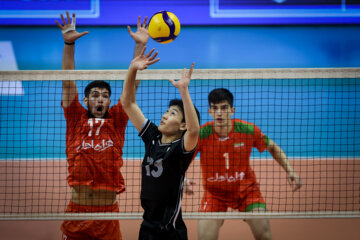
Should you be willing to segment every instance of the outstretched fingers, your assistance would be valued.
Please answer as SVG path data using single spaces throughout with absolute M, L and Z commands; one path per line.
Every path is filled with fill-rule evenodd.
M 156 58 L 157 54 L 158 56 L 158 51 L 156 51 L 152 56 L 148 57 L 148 60 L 151 61 Z
M 56 19 L 55 21 L 58 27 L 59 27 L 62 31 L 63 27 Z
M 133 34 L 133 31 L 132 31 L 130 26 L 127 26 L 127 29 L 130 35 L 133 36 L 134 32 Z
M 150 52 L 145 55 L 146 47 L 147 46 L 144 46 L 140 53 L 140 55 L 136 57 L 133 61 L 136 62 L 139 68 L 137 69 L 141 70 L 146 69 L 148 66 L 153 64 L 159 61 L 160 59 L 161 58 L 154 59 L 157 57 L 158 53 L 158 52 L 153 53 L 155 49 L 153 48 Z
M 144 56 L 146 48 L 147 48 L 145 45 L 144 47 L 140 53 L 140 56 Z
M 62 25 L 59 21 L 55 20 L 56 23 L 58 27 L 62 29 L 68 24 L 74 24 L 75 26 L 76 22 L 76 17 L 74 12 L 72 15 L 72 21 L 70 15 L 68 11 L 66 11 L 66 19 L 67 17 L 66 21 L 65 18 L 63 14 L 60 14 L 60 19 L 61 17 Z
M 71 22 L 71 20 L 70 15 L 68 11 L 66 11 L 67 19 L 68 24 L 72 23 Z
M 76 25 L 76 18 L 75 13 L 73 13 L 72 18 L 72 23 L 71 21 L 72 24 Z
M 148 17 L 146 16 L 145 16 L 142 26 L 144 29 L 146 26 L 146 25 Z
M 146 26 L 147 21 L 148 17 L 146 15 L 142 24 L 141 21 L 141 16 L 138 16 L 137 25 L 137 27 L 138 29 L 142 27 L 143 28 L 147 27 Z
M 157 50 L 154 54 L 152 53 L 156 50 L 155 49 L 154 47 L 146 56 L 146 57 L 148 60 L 149 65 L 151 65 L 159 61 L 161 59 L 159 58 L 155 59 L 158 54 Z
M 193 71 L 194 67 L 194 63 L 192 63 L 192 64 L 189 71 L 187 75 L 190 79 L 191 78 Z
M 66 21 L 63 15 L 64 14 L 60 14 L 61 19 L 63 23 L 63 27 L 64 26 L 66 25 Z
M 137 28 L 140 28 L 141 26 L 141 16 L 138 16 L 137 24 Z
M 79 38 L 89 33 L 88 31 L 84 31 L 84 32 L 79 33 Z
M 160 59 L 161 58 L 156 58 L 158 59 L 150 60 L 148 61 L 148 65 L 151 65 L 159 61 Z
M 146 58 L 149 58 L 152 54 L 154 52 L 155 48 L 152 49 L 152 50 L 147 53 Z
M 194 66 L 194 63 L 193 62 L 188 72 L 187 74 L 186 72 L 186 68 L 184 68 L 182 74 L 182 78 L 184 79 L 186 78 L 191 79 L 192 74 Z

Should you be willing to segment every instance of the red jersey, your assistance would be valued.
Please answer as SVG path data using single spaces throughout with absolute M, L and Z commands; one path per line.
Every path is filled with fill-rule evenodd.
M 125 191 L 124 179 L 119 169 L 123 165 L 122 152 L 125 136 L 125 129 L 128 121 L 128 117 L 124 111 L 120 102 L 110 108 L 105 118 L 89 118 L 88 114 L 88 110 L 81 106 L 77 95 L 69 107 L 63 107 L 67 125 L 66 134 L 66 150 L 68 165 L 68 182 L 69 186 L 86 185 L 95 190 L 101 189 L 115 191 L 118 193 Z
M 220 138 L 214 129 L 214 122 L 209 122 L 201 126 L 199 146 L 202 175 L 202 180 L 205 190 L 215 194 L 225 195 L 230 197 L 237 195 L 245 190 L 250 186 L 257 183 L 255 175 L 250 165 L 250 155 L 254 146 L 261 152 L 265 150 L 268 143 L 268 139 L 260 130 L 256 125 L 237 119 L 231 119 L 232 129 L 227 138 Z

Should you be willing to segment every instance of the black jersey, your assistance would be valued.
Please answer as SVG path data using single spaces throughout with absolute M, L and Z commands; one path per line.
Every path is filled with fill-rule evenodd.
M 181 202 L 183 187 L 185 173 L 189 166 L 196 150 L 187 153 L 184 149 L 184 138 L 182 137 L 170 143 L 162 144 L 161 139 L 162 135 L 155 124 L 147 120 L 139 135 L 144 140 L 146 151 L 142 164 L 142 176 L 141 199 L 141 203 L 144 210 L 144 221 L 141 227 L 153 228 L 159 231 L 170 231 L 174 230 L 179 231 L 185 227 L 185 233 L 186 229 L 181 217 Z

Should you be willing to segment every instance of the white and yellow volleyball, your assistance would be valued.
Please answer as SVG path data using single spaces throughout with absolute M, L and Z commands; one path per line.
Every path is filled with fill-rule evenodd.
M 181 28 L 179 20 L 176 16 L 176 15 L 170 12 L 166 11 L 159 11 L 153 15 L 149 21 L 148 26 L 149 36 L 150 34 L 151 38 L 160 43 L 164 44 L 169 43 L 176 39 L 180 32 L 180 28 Z

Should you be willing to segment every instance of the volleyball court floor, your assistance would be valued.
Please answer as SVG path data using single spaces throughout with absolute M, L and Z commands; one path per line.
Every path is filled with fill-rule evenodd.
M 269 209 L 277 211 L 340 211 L 360 211 L 360 159 L 323 159 L 294 159 L 290 161 L 303 180 L 303 186 L 300 191 L 293 193 L 287 183 L 285 174 L 278 164 L 270 160 L 253 160 L 252 163 Z M 66 160 L 51 160 L 45 161 L 29 160 L 25 161 L 0 161 L 0 213 L 14 213 L 63 212 L 69 199 L 69 194 L 66 179 Z M 270 223 L 274 239 L 325 239 L 329 240 L 346 239 L 360 239 L 360 218 L 307 218 L 305 219 L 271 219 Z M 59 240 L 61 236 L 60 227 L 62 221 L 0 221 L 0 239 L 9 240 L 22 239 Z M 141 212 L 139 197 L 141 162 L 137 160 L 126 160 L 122 169 L 128 190 L 119 196 L 120 212 Z M 199 161 L 195 160 L 188 171 L 187 177 L 193 179 L 197 184 L 194 188 L 195 192 L 193 196 L 184 195 L 183 202 L 183 212 L 195 212 L 199 209 L 202 190 L 201 186 Z M 251 232 L 246 223 L 239 219 L 226 220 L 220 231 L 220 240 L 245 239 L 253 239 Z M 141 220 L 138 220 L 120 220 L 121 231 L 125 240 L 136 240 Z M 197 220 L 185 219 L 188 229 L 189 240 L 197 240 Z

